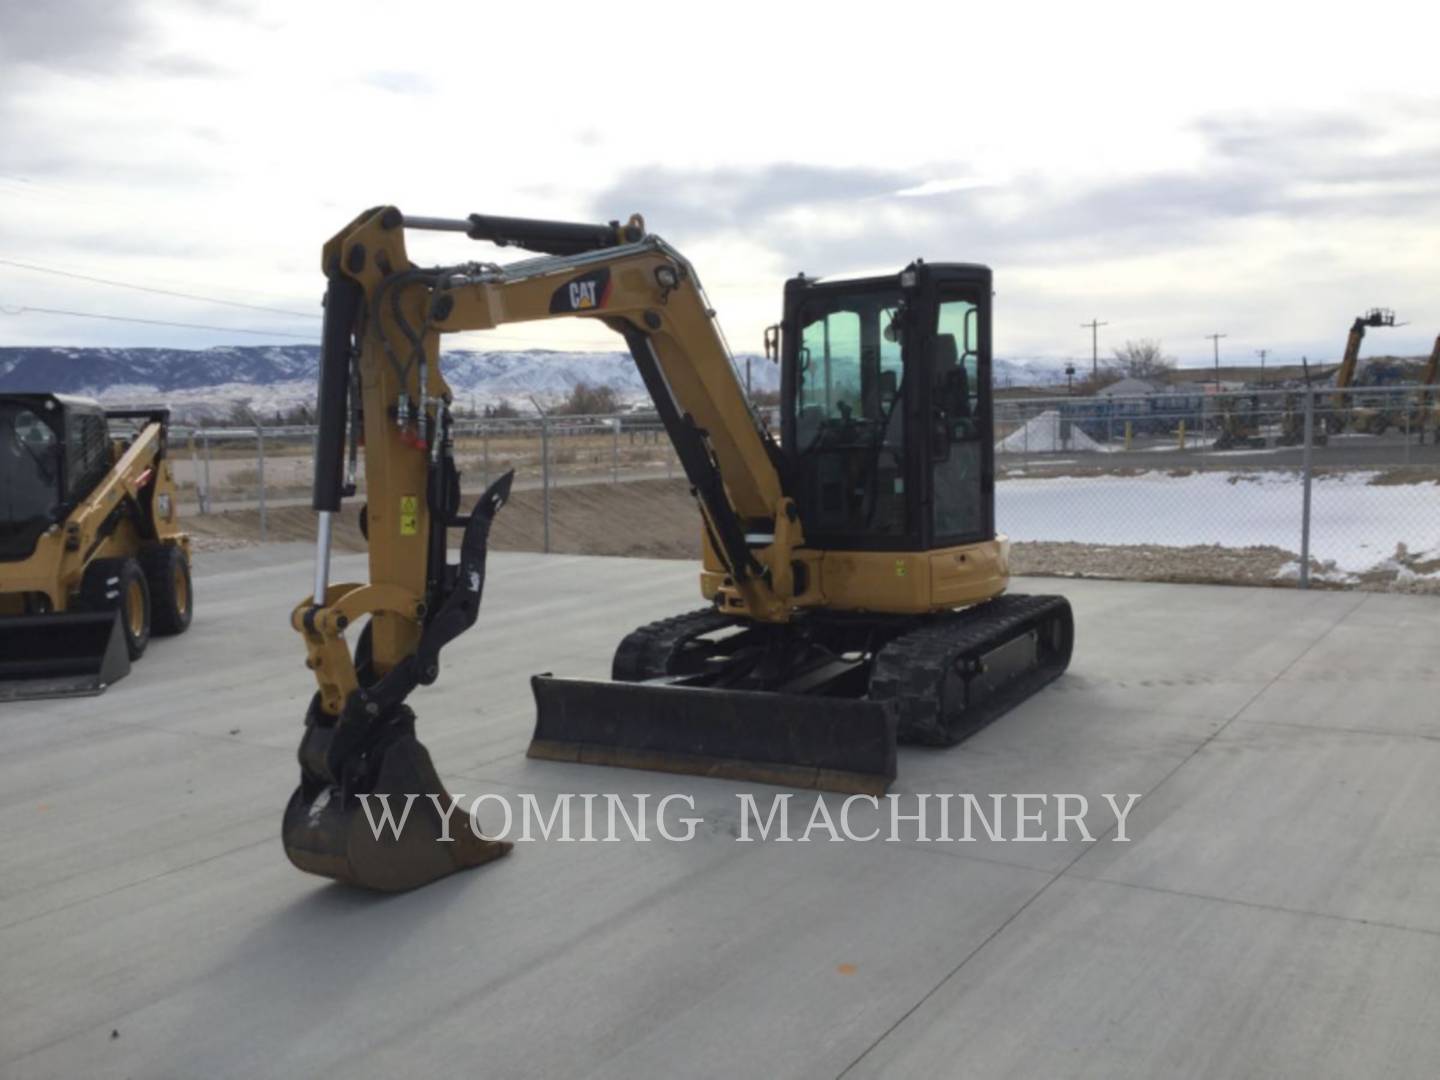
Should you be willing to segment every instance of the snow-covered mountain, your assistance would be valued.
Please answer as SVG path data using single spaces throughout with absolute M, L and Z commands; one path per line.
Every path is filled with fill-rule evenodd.
M 184 419 L 227 416 L 240 401 L 261 416 L 313 403 L 318 365 L 318 345 L 208 348 L 204 349 L 18 347 L 0 348 L 0 391 L 49 391 L 96 397 L 108 403 L 168 403 Z M 486 352 L 455 349 L 441 354 L 442 370 L 460 406 L 481 408 L 504 400 L 524 409 L 532 396 L 547 406 L 564 400 L 578 382 L 609 386 L 625 404 L 646 400 L 647 394 L 629 354 L 531 350 Z M 998 385 L 1063 381 L 1065 376 L 1048 360 L 995 360 L 995 378 Z M 779 368 L 762 357 L 741 355 L 735 360 L 743 378 L 748 363 L 752 385 L 758 392 L 779 390 Z
M 995 387 L 1013 387 L 1062 384 L 1066 383 L 1065 361 L 1047 357 L 995 357 L 992 362 L 992 376 Z
M 107 403 L 166 402 L 183 417 L 226 416 L 239 401 L 261 416 L 313 403 L 318 367 L 318 345 L 259 347 L 220 347 L 203 350 L 152 348 L 0 348 L 0 391 L 42 390 L 95 397 Z M 578 382 L 611 387 L 623 403 L 645 399 L 645 389 L 629 354 L 535 350 L 492 352 L 455 350 L 442 353 L 441 368 L 461 407 L 482 408 L 505 400 L 524 410 L 531 396 L 547 405 L 563 400 Z M 778 370 L 762 358 L 751 357 L 751 378 L 756 389 L 778 389 Z M 736 358 L 742 372 L 747 358 Z

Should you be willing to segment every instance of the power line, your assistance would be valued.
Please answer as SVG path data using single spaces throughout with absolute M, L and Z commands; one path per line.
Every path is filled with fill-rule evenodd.
M 48 274 L 157 294 L 225 305 L 244 309 L 300 317 L 318 319 L 322 316 L 232 301 L 101 278 L 0 258 L 0 264 Z M 482 334 L 489 340 L 495 342 L 510 342 L 523 347 L 546 348 L 531 338 L 485 330 L 460 332 Z M 572 343 L 576 346 L 620 352 L 621 341 L 617 336 L 616 340 L 602 343 L 594 340 Z M 83 316 L 190 328 L 192 324 L 101 315 Z M 48 309 L 28 308 L 24 310 L 40 312 Z M 308 336 L 276 331 L 287 336 Z M 264 332 L 247 330 L 236 332 L 253 333 Z M 225 330 L 221 327 L 205 327 L 209 329 Z
M 281 331 L 270 331 L 174 322 L 141 318 L 20 305 L 12 306 L 0 305 L 0 313 L 15 315 L 34 313 L 79 317 L 140 324 L 271 337 L 283 336 L 314 341 L 315 335 Z
M 188 323 L 95 313 L 90 313 L 23 305 L 9 306 L 0 304 L 0 313 L 13 316 L 29 313 L 60 315 L 188 329 L 206 330 L 224 333 L 235 333 L 259 336 L 282 336 L 315 341 L 315 335 L 283 331 L 269 331 Z M 488 341 L 510 341 L 522 344 L 522 350 L 511 349 L 499 351 L 523 351 L 524 346 L 539 351 L 568 352 L 585 346 L 610 352 L 624 351 L 617 347 L 620 343 L 591 341 L 568 343 L 571 347 L 537 344 L 533 339 L 496 335 L 489 330 L 460 332 L 478 334 Z M 474 351 L 493 351 L 481 348 Z
M 0 264 L 20 269 L 149 293 L 250 310 L 318 320 L 320 315 L 245 303 L 178 291 L 164 289 L 115 280 L 102 278 L 6 259 L 0 259 Z

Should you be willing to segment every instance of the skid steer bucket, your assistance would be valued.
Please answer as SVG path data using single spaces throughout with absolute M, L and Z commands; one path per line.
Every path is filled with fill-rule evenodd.
M 896 717 L 885 705 L 862 700 L 677 685 L 663 682 L 616 682 L 561 679 L 542 674 L 531 679 L 538 712 L 535 733 L 527 753 L 532 758 L 701 775 L 847 793 L 882 795 L 896 774 Z
M 128 674 L 131 666 L 118 611 L 98 613 L 60 613 L 0 618 L 0 702 L 52 697 L 100 694 L 112 683 Z

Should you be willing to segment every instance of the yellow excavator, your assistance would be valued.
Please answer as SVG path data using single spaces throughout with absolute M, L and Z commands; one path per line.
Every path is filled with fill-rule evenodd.
M 179 634 L 189 626 L 193 607 L 188 538 L 178 523 L 175 485 L 167 452 L 168 413 L 165 409 L 107 410 L 92 400 L 55 393 L 0 394 L 0 701 L 99 693 L 129 672 L 154 634 Z
M 1008 595 L 1008 541 L 995 533 L 991 376 L 991 270 L 979 265 L 916 261 L 894 275 L 834 281 L 799 276 L 786 283 L 781 327 L 782 417 L 778 442 L 751 408 L 694 267 L 639 218 L 596 225 L 472 215 L 462 219 L 412 217 L 382 206 L 354 219 L 322 250 L 327 285 L 321 359 L 314 501 L 318 522 L 314 588 L 291 613 L 319 686 L 305 718 L 300 780 L 283 817 L 285 851 L 300 869 L 380 890 L 403 890 L 504 854 L 507 844 L 444 828 L 443 812 L 453 805 L 416 733 L 407 695 L 438 677 L 440 649 L 475 621 L 483 590 L 487 533 L 510 488 L 507 474 L 464 511 L 451 443 L 451 394 L 439 370 L 441 336 L 542 319 L 589 318 L 624 339 L 689 479 L 703 523 L 702 609 L 636 629 L 617 644 L 611 682 L 534 677 L 537 717 L 530 757 L 674 771 L 849 792 L 882 793 L 895 775 L 897 740 L 952 745 L 1026 698 L 1067 668 L 1074 638 L 1070 607 L 1062 597 Z M 360 515 L 369 546 L 369 583 L 333 583 L 328 572 L 331 523 L 354 484 L 362 434 L 368 502 Z M 406 231 L 439 230 L 540 253 L 505 265 L 475 261 L 421 268 L 406 256 Z M 417 796 L 399 833 L 372 829 L 370 795 Z M 369 616 L 352 652 L 344 632 Z M 459 532 L 458 561 L 447 561 L 451 529 Z

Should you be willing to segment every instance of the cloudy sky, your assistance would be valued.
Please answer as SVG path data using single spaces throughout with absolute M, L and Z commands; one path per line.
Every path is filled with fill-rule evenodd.
M 697 263 L 734 348 L 756 352 L 787 275 L 893 271 L 912 258 L 989 262 L 996 270 L 999 354 L 1089 359 L 1089 318 L 1105 319 L 1101 344 L 1155 336 L 1186 365 L 1210 361 L 1209 332 L 1223 332 L 1222 357 L 1245 361 L 1265 347 L 1274 361 L 1336 356 L 1352 316 L 1373 305 L 1392 306 L 1410 326 L 1376 333 L 1368 350 L 1421 354 L 1440 332 L 1440 17 L 1434 4 L 933 4 L 388 3 L 224 0 L 0 0 L 0 344 L 194 345 L 315 340 L 321 242 L 364 207 L 391 202 L 410 213 L 455 216 L 478 212 L 600 221 L 637 212 Z M 576 325 L 497 330 L 493 346 L 616 347 L 607 331 Z M 412 242 L 417 262 L 494 256 L 496 252 L 453 236 Z M 16 264 L 229 301 L 205 303 L 26 269 Z M 35 312 L 37 308 L 225 328 L 187 329 Z

